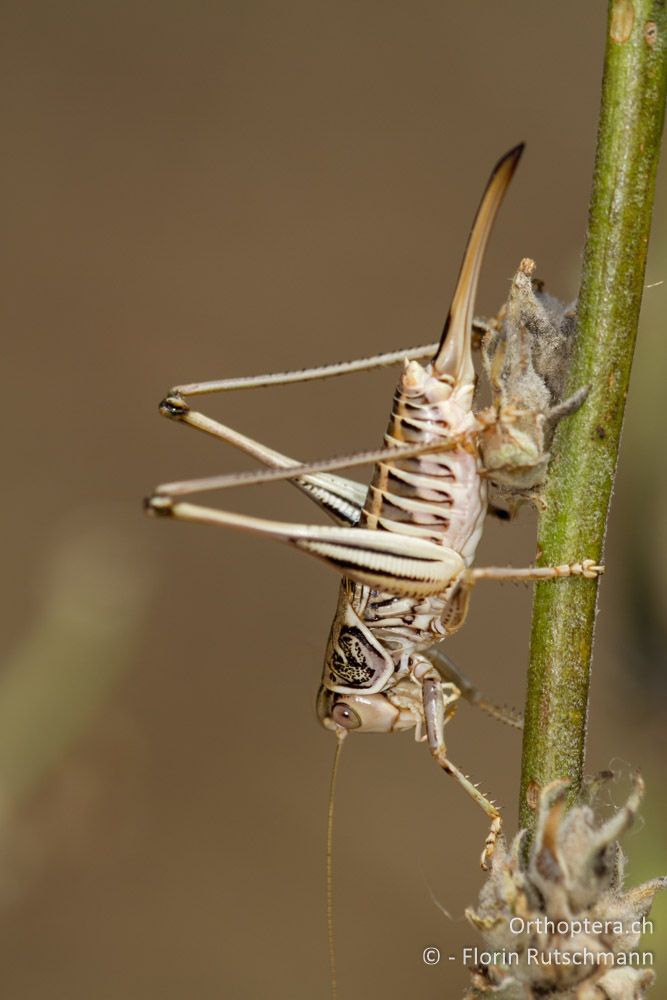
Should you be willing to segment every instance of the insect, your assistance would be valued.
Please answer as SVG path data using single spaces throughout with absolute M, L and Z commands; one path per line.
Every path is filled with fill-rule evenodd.
M 214 477 L 160 485 L 146 503 L 151 512 L 185 521 L 230 527 L 281 540 L 324 561 L 342 576 L 337 609 L 328 641 L 317 709 L 321 723 L 341 740 L 350 732 L 392 732 L 414 729 L 416 739 L 427 741 L 433 758 L 485 812 L 491 822 L 481 859 L 486 866 L 501 826 L 500 811 L 448 757 L 443 732 L 461 692 L 437 643 L 463 626 L 472 587 L 480 580 L 540 580 L 574 576 L 594 577 L 602 570 L 590 560 L 556 567 L 522 568 L 472 567 L 487 508 L 487 490 L 478 445 L 480 434 L 495 421 L 511 422 L 518 417 L 513 407 L 473 413 L 475 381 L 471 343 L 474 300 L 483 256 L 491 228 L 524 147 L 518 145 L 498 162 L 485 189 L 470 235 L 447 319 L 439 343 L 305 371 L 190 384 L 173 388 L 160 405 L 161 413 L 238 447 L 272 469 L 265 472 Z M 383 448 L 304 465 L 192 409 L 186 399 L 196 395 L 337 376 L 403 361 L 403 369 L 394 397 Z M 288 478 L 334 518 L 336 526 L 284 523 L 193 504 L 179 499 L 191 493 L 275 480 Z M 335 469 L 370 463 L 375 466 L 369 487 L 333 474 Z

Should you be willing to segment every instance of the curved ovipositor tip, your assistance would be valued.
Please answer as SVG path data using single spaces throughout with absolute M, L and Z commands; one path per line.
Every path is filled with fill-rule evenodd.
M 467 244 L 450 309 L 443 331 L 438 350 L 433 360 L 434 371 L 440 375 L 449 375 L 458 383 L 468 383 L 474 380 L 471 339 L 474 304 L 481 265 L 488 240 L 497 213 L 525 146 L 522 142 L 505 154 L 494 167 L 481 200 Z

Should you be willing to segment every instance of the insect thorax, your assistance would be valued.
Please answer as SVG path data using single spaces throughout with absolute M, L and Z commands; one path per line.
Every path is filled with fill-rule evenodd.
M 382 591 L 377 591 L 344 579 L 339 592 L 339 601 L 327 644 L 322 683 L 329 690 L 344 693 L 356 692 L 375 693 L 392 687 L 410 674 L 412 657 L 457 630 L 463 622 L 467 608 L 468 591 L 455 580 L 444 594 L 423 598 L 408 598 Z

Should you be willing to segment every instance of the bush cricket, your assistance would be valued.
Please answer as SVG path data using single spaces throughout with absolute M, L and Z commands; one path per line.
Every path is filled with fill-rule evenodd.
M 474 413 L 475 374 L 472 357 L 473 308 L 482 260 L 492 225 L 524 147 L 518 145 L 499 160 L 488 181 L 471 231 L 443 334 L 437 343 L 313 369 L 175 386 L 160 405 L 161 413 L 237 447 L 269 467 L 268 471 L 209 477 L 160 485 L 146 502 L 150 512 L 179 520 L 234 528 L 281 540 L 322 560 L 342 575 L 338 603 L 327 646 L 316 711 L 322 724 L 337 735 L 339 748 L 348 732 L 392 732 L 413 729 L 417 740 L 425 740 L 436 763 L 453 777 L 486 814 L 491 823 L 481 856 L 486 867 L 501 826 L 500 810 L 448 758 L 443 732 L 462 690 L 450 662 L 436 645 L 464 624 L 472 587 L 480 580 L 544 580 L 575 576 L 594 577 L 603 570 L 588 559 L 571 565 L 522 568 L 472 566 L 487 511 L 487 485 L 479 447 L 480 436 L 497 422 L 511 424 L 518 416 L 515 404 Z M 302 464 L 190 408 L 190 396 L 332 377 L 403 362 L 382 449 Z M 193 504 L 180 499 L 192 493 L 274 481 L 290 480 L 333 518 L 335 526 L 285 523 Z M 337 469 L 364 464 L 374 464 L 370 487 L 334 474 Z

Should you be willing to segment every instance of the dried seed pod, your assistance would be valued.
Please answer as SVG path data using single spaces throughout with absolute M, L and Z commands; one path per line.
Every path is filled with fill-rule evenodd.
M 527 258 L 522 260 L 512 282 L 508 301 L 484 335 L 481 346 L 484 371 L 488 379 L 497 420 L 482 430 L 480 440 L 482 458 L 490 480 L 492 499 L 505 502 L 512 511 L 525 501 L 539 502 L 540 488 L 546 475 L 550 457 L 549 450 L 558 421 L 578 409 L 587 395 L 588 387 L 584 387 L 566 400 L 562 398 L 576 332 L 576 311 L 574 306 L 566 306 L 543 291 L 542 284 L 533 277 L 535 263 Z
M 626 892 L 623 888 L 624 857 L 616 839 L 632 824 L 642 797 L 643 783 L 638 774 L 625 806 L 604 823 L 597 823 L 590 805 L 579 805 L 566 812 L 564 798 L 568 782 L 555 782 L 545 788 L 540 797 L 537 830 L 527 861 L 524 856 L 524 834 L 520 832 L 509 849 L 500 842 L 493 857 L 491 874 L 481 892 L 477 909 L 466 912 L 470 921 L 482 932 L 487 951 L 472 972 L 472 984 L 465 1000 L 497 997 L 506 1000 L 530 1000 L 548 996 L 556 1000 L 642 1000 L 654 979 L 650 952 L 637 951 L 645 920 L 658 890 L 667 886 L 667 878 L 658 878 Z

